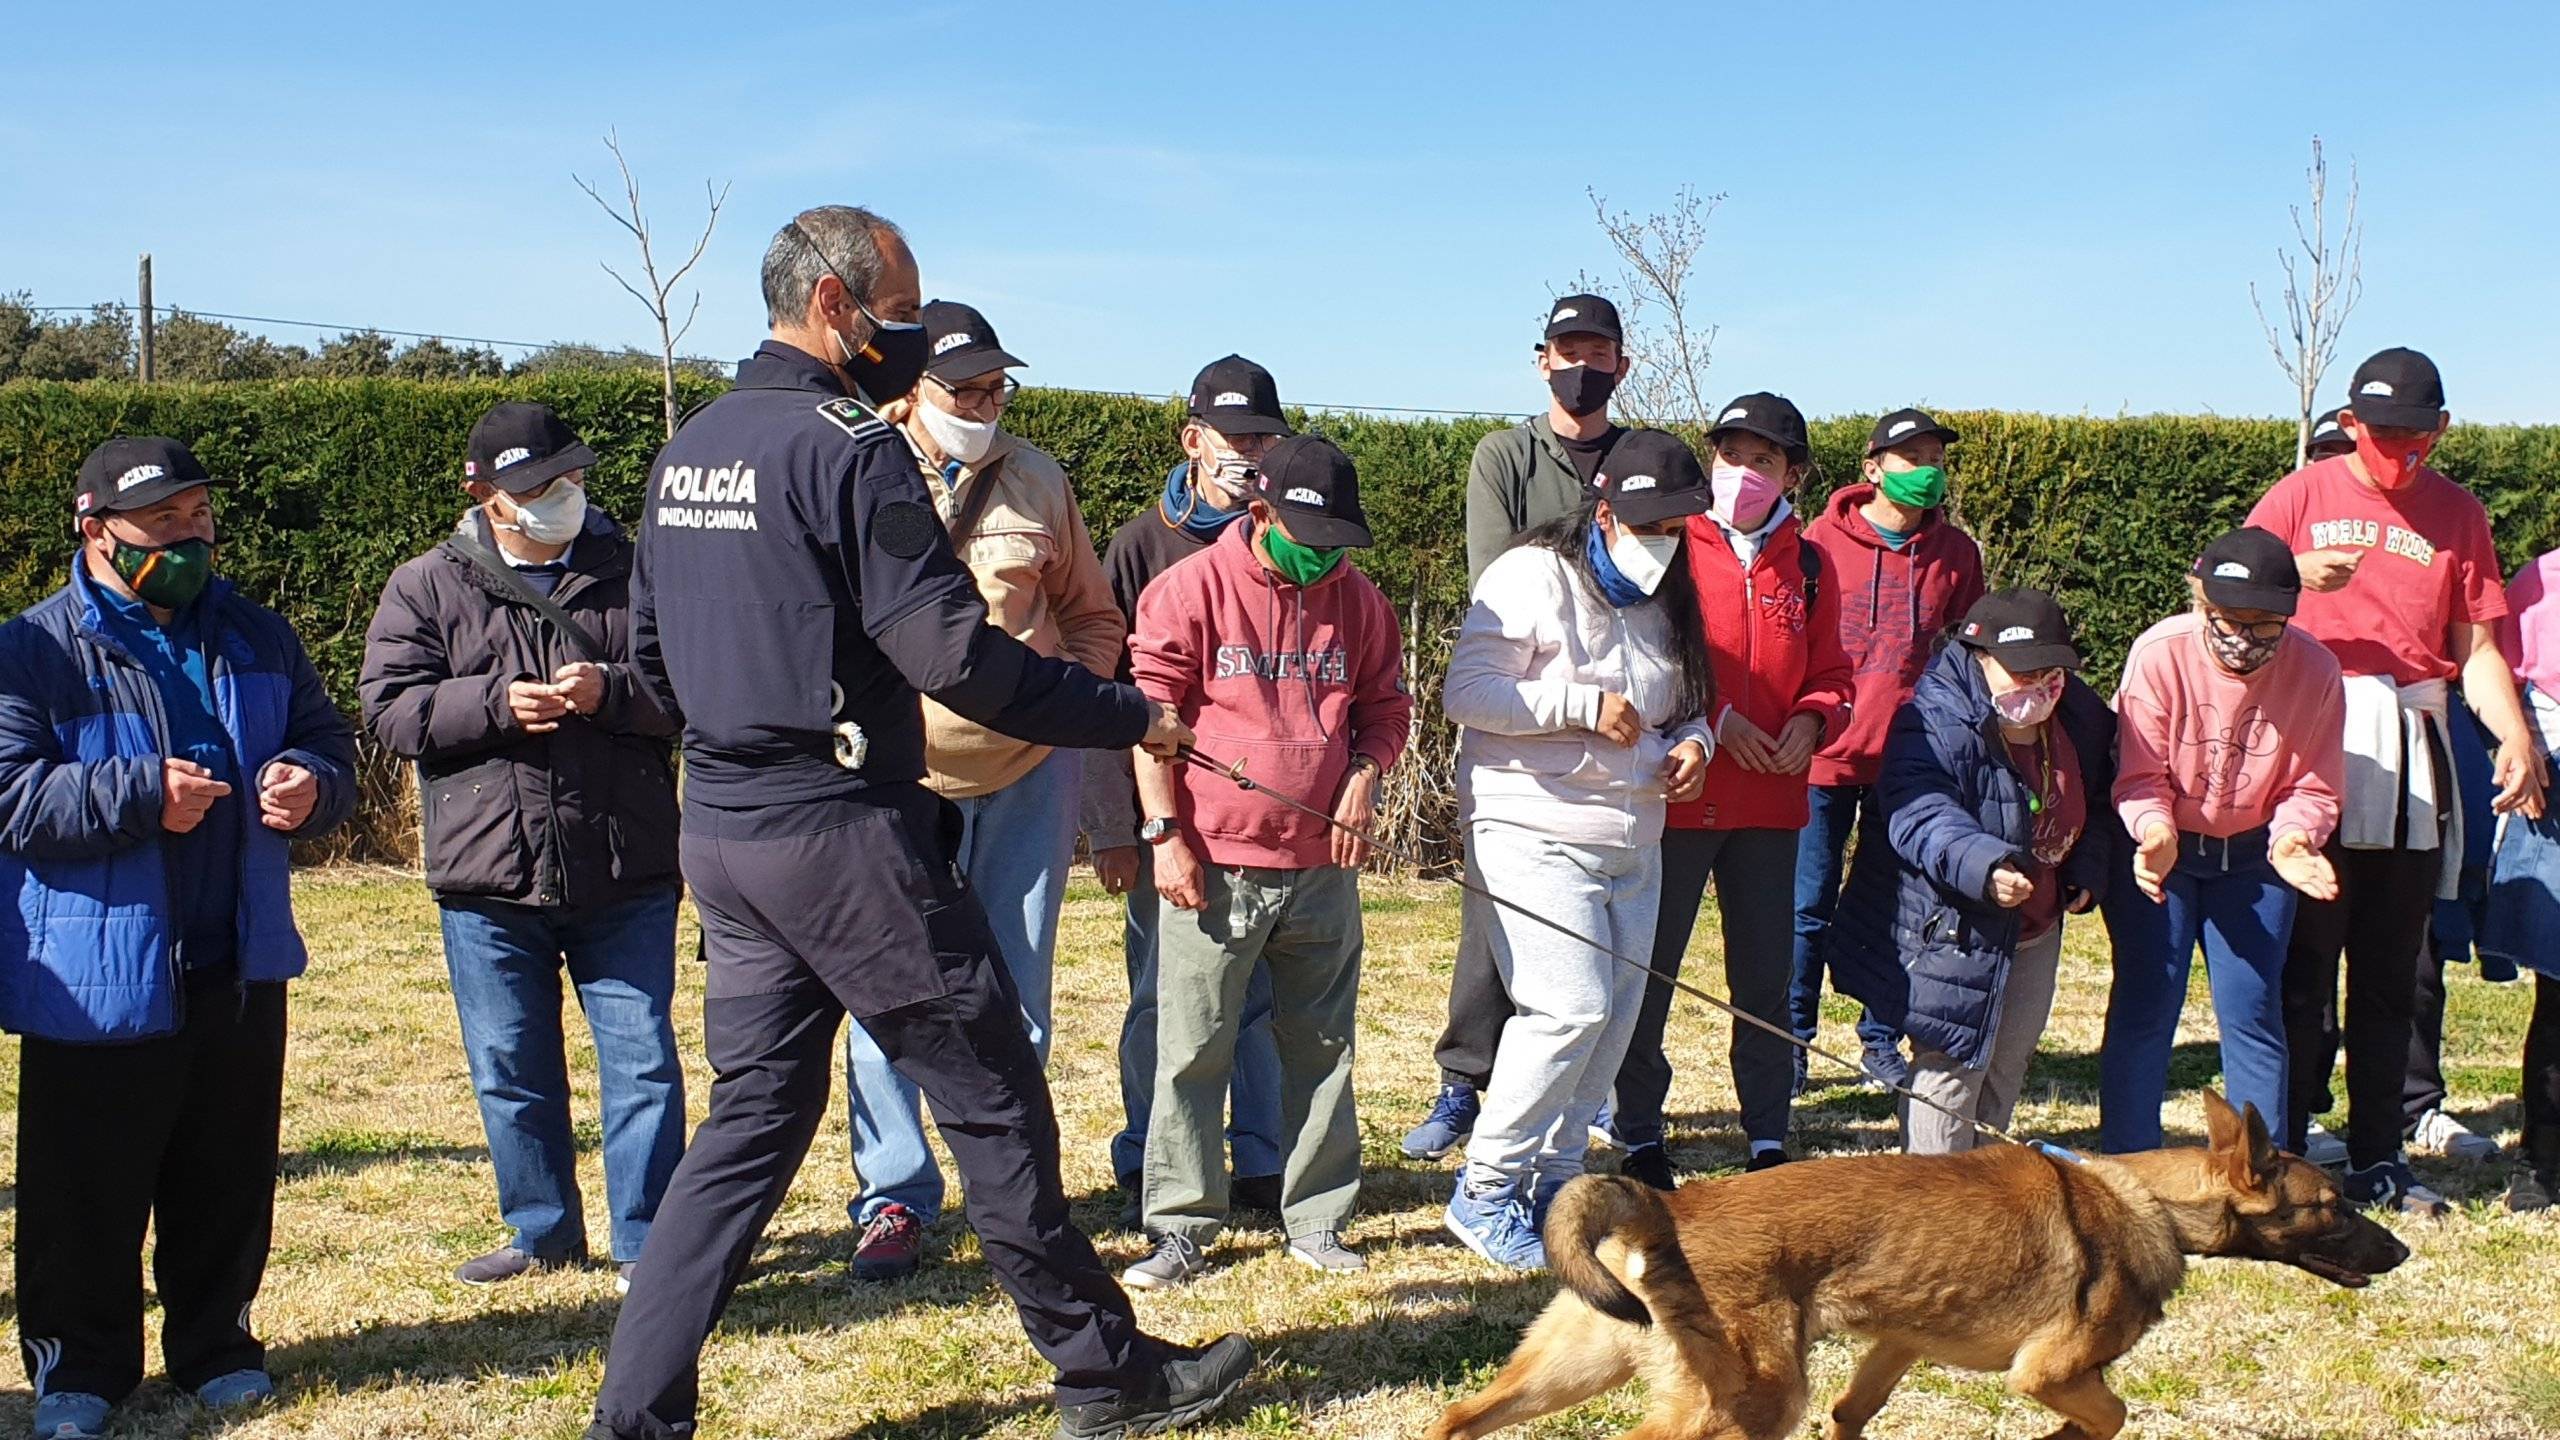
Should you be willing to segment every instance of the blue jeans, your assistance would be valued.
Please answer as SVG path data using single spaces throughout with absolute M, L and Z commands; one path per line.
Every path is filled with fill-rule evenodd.
M 1823 940 L 1834 917 L 1843 878 L 1844 852 L 1863 811 L 1872 813 L 1876 805 L 1871 786 L 1810 786 L 1809 819 L 1798 843 L 1794 884 L 1794 937 L 1792 977 L 1788 997 L 1790 1027 L 1799 1039 L 1812 1041 L 1817 1033 L 1824 980 Z M 1869 1055 L 1898 1054 L 1898 1033 L 1862 1011 L 1856 1030 Z M 1796 1060 L 1800 1073 L 1806 1057 L 1798 1050 Z M 1880 825 L 1873 839 L 1883 844 Z
M 1024 1025 L 1044 1066 L 1051 1041 L 1054 946 L 1067 875 L 1072 860 L 1083 759 L 1077 750 L 1054 750 L 1027 774 L 999 791 L 952 802 L 964 823 L 954 861 L 980 904 L 1021 999 Z M 851 1208 L 858 1222 L 867 1223 L 890 1203 L 902 1205 L 928 1223 L 938 1218 L 946 1195 L 942 1173 L 927 1146 L 919 1090 L 892 1067 L 858 1019 L 846 1027 L 846 1053 L 852 1158 L 860 1189 Z
M 673 887 L 594 908 L 539 907 L 463 897 L 440 901 L 445 954 L 463 1040 L 495 1174 L 501 1210 L 519 1251 L 553 1261 L 585 1255 L 588 1236 L 578 1187 L 561 1007 L 563 961 L 594 1040 L 600 1082 L 604 1164 L 611 1215 L 611 1254 L 616 1263 L 636 1260 L 685 1143 L 683 1081 L 671 1022 L 676 914 L 681 891 Z
M 1120 1072 L 1126 1124 L 1110 1143 L 1112 1166 L 1124 1189 L 1135 1190 L 1141 1176 L 1156 1083 L 1158 930 L 1161 907 L 1152 883 L 1151 854 L 1141 849 L 1136 883 L 1126 898 L 1124 951 L 1131 996 L 1121 1035 Z M 1273 988 L 1268 964 L 1257 961 L 1244 992 L 1229 1095 L 1228 1142 L 1232 1172 L 1241 1177 L 1275 1176 L 1281 1174 L 1280 1062 L 1271 1027 Z
M 2199 835 L 2181 835 L 2178 861 L 2164 883 L 2164 903 L 2150 901 L 2126 872 L 2112 884 L 2104 909 L 2114 953 L 2114 976 L 2100 1059 L 2103 1149 L 2112 1154 L 2151 1149 L 2163 1144 L 2161 1115 L 2174 1036 L 2186 997 L 2193 954 L 2201 939 L 2219 1032 L 2225 1095 L 2235 1107 L 2254 1103 L 2280 1144 L 2286 1133 L 2288 1055 L 2281 984 L 2299 895 L 2278 877 L 2266 857 L 2267 834 L 2263 829 L 2225 841 Z

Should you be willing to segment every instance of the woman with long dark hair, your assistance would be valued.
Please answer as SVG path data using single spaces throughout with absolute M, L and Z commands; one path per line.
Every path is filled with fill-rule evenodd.
M 1713 750 L 1706 718 L 1714 696 L 1698 605 L 1681 554 L 1687 520 L 1708 506 L 1707 478 L 1687 445 L 1668 432 L 1633 431 L 1614 444 L 1579 511 L 1528 531 L 1484 571 L 1456 644 L 1444 690 L 1444 710 L 1462 728 L 1457 772 L 1475 883 L 1606 947 L 1605 951 L 1508 909 L 1496 912 L 1495 961 L 1514 1005 L 1445 1221 L 1461 1240 L 1493 1263 L 1524 1270 L 1545 1265 L 1540 1235 L 1547 1201 L 1582 1169 L 1591 1123 L 1607 1097 L 1641 1008 L 1661 882 L 1661 839 L 1667 802 L 1696 796 Z

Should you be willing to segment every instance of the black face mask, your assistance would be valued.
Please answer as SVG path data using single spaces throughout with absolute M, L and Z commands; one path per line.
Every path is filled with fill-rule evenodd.
M 1548 381 L 1553 395 L 1568 414 L 1578 419 L 1587 417 L 1604 409 L 1619 382 L 1619 376 L 1597 370 L 1587 365 L 1577 365 L 1548 372 Z
M 894 325 L 880 321 L 857 302 L 857 306 L 872 324 L 874 332 L 867 344 L 858 349 L 848 346 L 841 335 L 836 338 L 847 354 L 840 364 L 864 397 L 875 404 L 902 397 L 913 391 L 930 357 L 928 338 L 922 323 Z

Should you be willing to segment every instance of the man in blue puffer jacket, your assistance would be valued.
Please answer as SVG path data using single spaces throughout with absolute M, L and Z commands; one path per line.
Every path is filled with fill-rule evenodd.
M 333 829 L 354 805 L 353 738 L 287 623 L 214 577 L 212 479 L 186 448 L 165 438 L 109 440 L 82 465 L 75 500 L 81 543 L 66 586 L 0 628 L 0 883 L 17 902 L 0 916 L 0 1026 L 25 1036 L 20 1076 L 15 1255 L 19 1328 L 43 1440 L 92 1437 L 143 1376 L 141 1250 L 147 1223 L 157 1223 L 155 1266 L 168 1378 L 217 1409 L 258 1402 L 274 1393 L 248 1316 L 268 1255 L 278 1155 L 287 982 L 307 964 L 289 905 L 288 843 Z
M 1975 1119 L 2005 1129 L 2050 1006 L 2062 916 L 2089 911 L 2130 861 L 2130 848 L 2108 799 L 2114 779 L 2114 715 L 2080 677 L 2068 622 L 2050 596 L 2023 589 L 1994 592 L 1971 608 L 1891 723 L 1877 793 L 1826 944 L 1837 987 L 1912 1039 L 1915 1089 Z M 1914 1152 L 1969 1148 L 1975 1133 L 1951 1118 L 1906 1107 L 1906 1138 Z

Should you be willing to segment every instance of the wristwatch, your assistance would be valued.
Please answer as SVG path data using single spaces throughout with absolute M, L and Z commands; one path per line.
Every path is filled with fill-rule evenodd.
M 1177 822 L 1171 818 L 1159 817 L 1145 820 L 1138 830 L 1138 837 L 1148 845 L 1159 845 L 1178 834 Z

